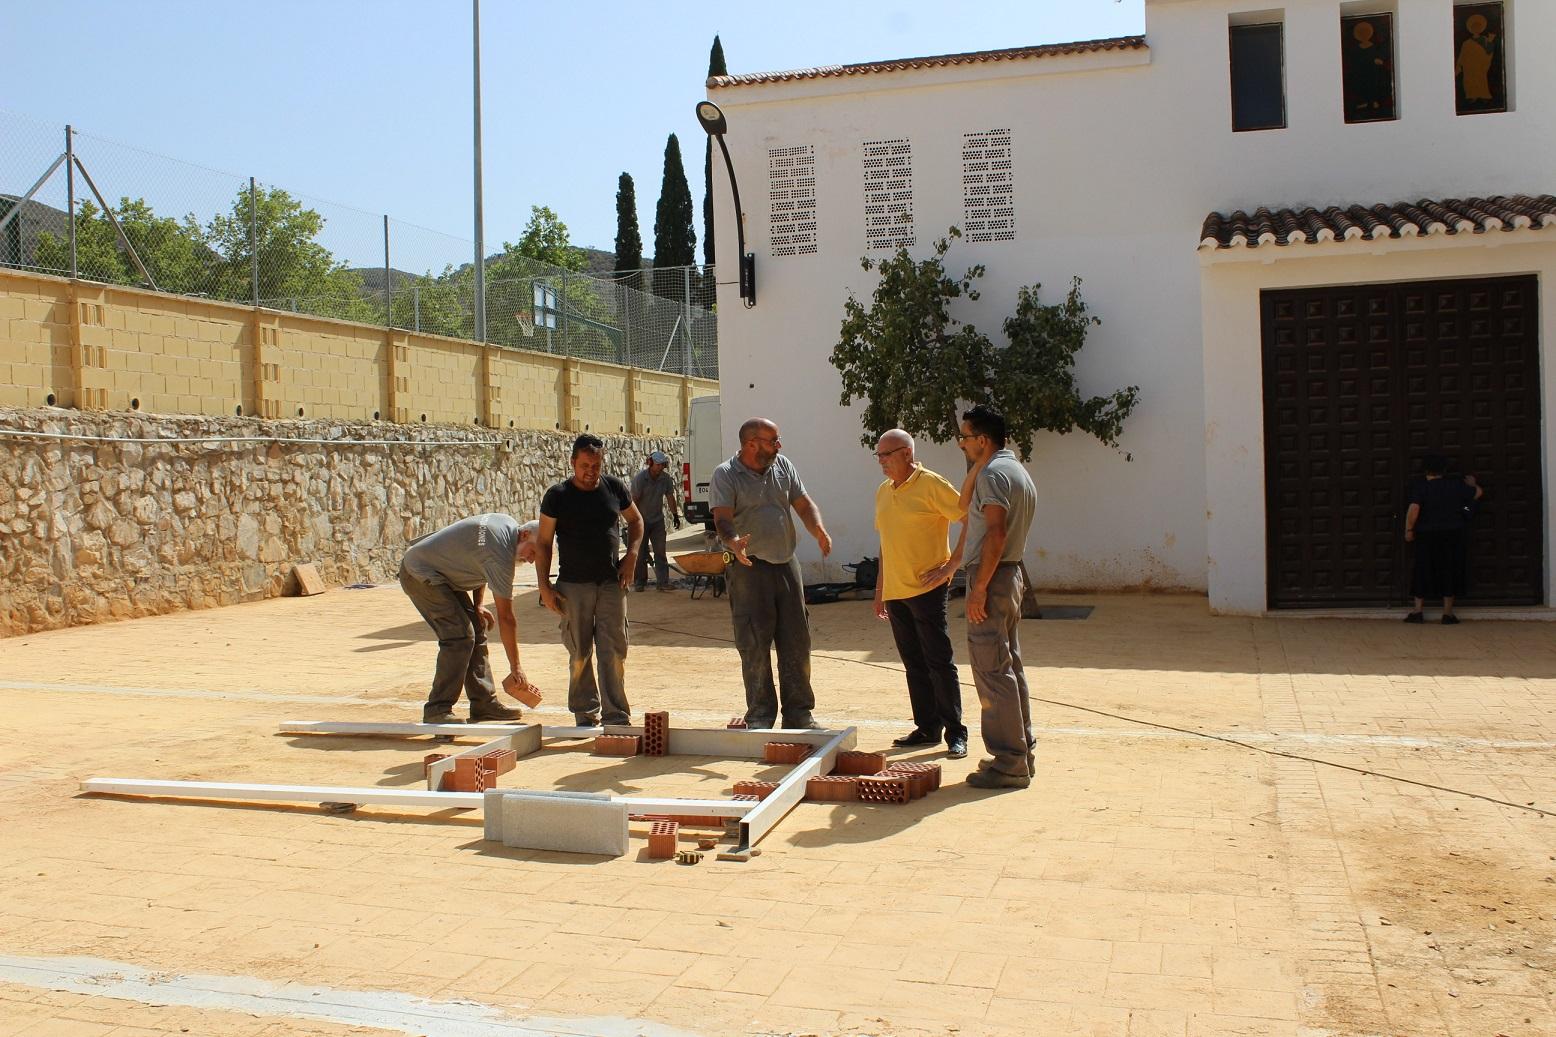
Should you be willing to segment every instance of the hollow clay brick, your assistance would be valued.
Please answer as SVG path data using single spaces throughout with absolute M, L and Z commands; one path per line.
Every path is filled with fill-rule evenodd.
M 668 751 L 669 713 L 661 711 L 644 713 L 643 753 L 650 756 L 664 756 Z
M 495 785 L 496 774 L 485 765 L 483 759 L 474 757 L 462 757 L 454 759 L 454 770 L 444 773 L 441 791 L 469 792 L 484 792 Z
M 936 764 L 904 761 L 890 763 L 886 768 L 886 773 L 927 774 L 930 780 L 927 791 L 933 791 L 939 789 L 942 783 L 942 775 L 941 764 Z
M 754 796 L 759 800 L 763 800 L 777 789 L 779 783 L 775 782 L 745 780 L 737 782 L 734 787 L 735 796 Z
M 666 859 L 676 856 L 679 824 L 672 820 L 657 820 L 652 823 L 649 836 L 648 852 L 650 857 L 658 859 Z
M 636 755 L 641 751 L 642 743 L 642 736 L 630 735 L 600 735 L 595 737 L 593 749 L 595 754 L 602 755 L 628 757 Z
M 495 775 L 499 775 L 510 772 L 516 768 L 517 752 L 510 748 L 496 750 L 479 757 Z
M 856 776 L 835 775 L 827 775 L 808 778 L 806 786 L 806 798 L 811 801 L 826 802 L 839 802 L 856 800 L 858 798 L 856 785 L 858 780 Z
M 832 773 L 842 775 L 873 775 L 881 773 L 885 769 L 886 761 L 884 752 L 840 751 L 836 756 Z
M 880 774 L 869 776 L 861 776 L 856 784 L 858 797 L 861 801 L 891 803 L 906 803 L 911 799 L 910 779 L 908 775 L 900 774 Z
M 694 865 L 698 863 L 704 858 L 701 852 L 689 850 L 681 850 L 674 855 L 678 863 L 686 865 Z
M 430 769 L 433 764 L 443 759 L 447 759 L 450 754 L 438 753 L 431 753 L 424 756 L 424 779 L 430 775 Z
M 764 762 L 771 764 L 785 764 L 792 765 L 801 762 L 811 754 L 813 746 L 803 743 L 777 742 L 766 742 L 764 746 Z
M 727 725 L 727 729 L 734 730 L 747 729 L 747 723 L 743 717 L 736 717 L 731 719 Z

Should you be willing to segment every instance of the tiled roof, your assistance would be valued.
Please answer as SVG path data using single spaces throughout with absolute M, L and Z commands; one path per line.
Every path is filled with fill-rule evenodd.
M 785 71 L 709 77 L 706 84 L 709 88 L 809 79 L 843 77 L 928 68 L 1013 61 L 1114 50 L 1148 50 L 1144 35 L 1121 37 L 1024 47 L 843 65 L 824 66 Z
M 1227 215 L 1211 211 L 1202 226 L 1199 248 L 1229 249 L 1239 247 L 1256 248 L 1271 245 L 1480 233 L 1556 226 L 1556 195 L 1495 196 L 1436 201 L 1425 199 L 1412 203 L 1340 206 L 1271 209 L 1263 206 L 1250 215 L 1240 209 Z

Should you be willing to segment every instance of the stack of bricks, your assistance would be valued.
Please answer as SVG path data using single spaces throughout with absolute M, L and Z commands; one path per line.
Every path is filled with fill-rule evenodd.
M 629 757 L 639 754 L 642 749 L 642 736 L 630 735 L 599 735 L 594 739 L 593 752 L 598 755 Z
M 804 743 L 778 742 L 766 742 L 764 746 L 764 762 L 770 764 L 782 764 L 791 765 L 799 763 L 812 754 L 813 747 Z
M 484 755 L 480 758 L 494 774 L 499 775 L 512 771 L 516 768 L 517 753 L 513 748 L 495 750 Z
M 754 797 L 758 800 L 763 800 L 777 790 L 779 782 L 744 780 L 736 783 L 734 787 L 735 798 L 745 796 Z
M 679 824 L 673 820 L 654 820 L 650 829 L 648 853 L 651 858 L 660 859 L 668 859 L 676 856 Z
M 808 778 L 806 786 L 806 798 L 811 801 L 822 802 L 842 802 L 859 799 L 856 785 L 859 777 L 850 775 L 826 775 Z
M 443 775 L 440 790 L 455 792 L 484 792 L 495 786 L 497 773 L 487 765 L 485 757 L 456 757 L 454 761 L 454 768 Z
M 669 713 L 661 711 L 644 713 L 643 752 L 649 756 L 664 756 L 668 753 Z
M 868 776 L 860 776 L 855 783 L 859 800 L 870 802 L 895 803 L 907 803 L 911 798 L 911 777 L 906 774 L 886 773 Z
M 886 761 L 884 752 L 841 751 L 836 754 L 833 773 L 841 775 L 877 775 L 885 769 Z
M 939 764 L 904 762 L 890 763 L 886 769 L 886 774 L 905 774 L 913 781 L 910 787 L 912 798 L 917 799 L 941 786 L 941 768 Z

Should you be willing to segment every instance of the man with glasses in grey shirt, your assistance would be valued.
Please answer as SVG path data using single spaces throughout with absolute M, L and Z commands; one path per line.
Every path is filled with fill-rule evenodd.
M 980 404 L 964 413 L 957 442 L 971 465 L 962 495 L 968 506 L 965 555 L 967 572 L 966 610 L 970 661 L 981 706 L 981 726 L 984 743 L 991 754 L 967 780 L 972 787 L 994 789 L 1029 787 L 1035 764 L 1035 739 L 1032 732 L 1028 687 L 1020 654 L 1019 626 L 1024 585 L 1020 565 L 1035 510 L 1036 490 L 1024 467 L 1006 446 L 1006 423 L 1001 413 Z
M 710 504 L 717 533 L 726 550 L 726 576 L 736 645 L 740 653 L 747 705 L 745 723 L 752 729 L 772 728 L 781 719 L 783 728 L 814 728 L 814 696 L 810 678 L 810 639 L 801 572 L 795 553 L 797 540 L 791 507 L 815 538 L 824 557 L 830 553 L 831 539 L 824 527 L 819 509 L 807 494 L 794 465 L 780 453 L 779 427 L 769 419 L 751 418 L 739 430 L 739 452 L 712 472 Z M 778 684 L 775 688 L 770 650 L 777 645 Z

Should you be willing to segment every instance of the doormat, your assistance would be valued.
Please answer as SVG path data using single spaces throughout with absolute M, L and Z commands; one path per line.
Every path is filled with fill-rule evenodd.
M 1026 617 L 1035 619 L 1048 620 L 1083 620 L 1088 619 L 1095 606 L 1057 605 L 1038 605 L 1035 613 Z

